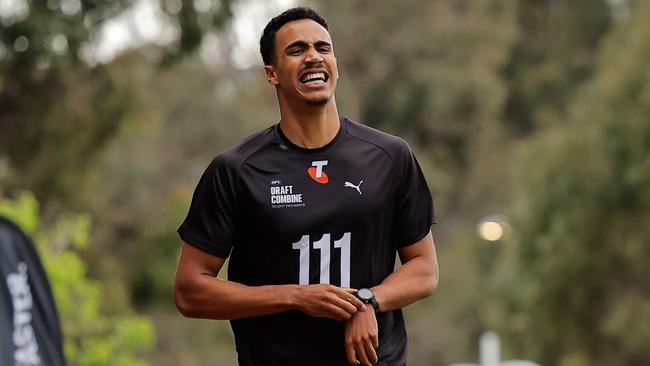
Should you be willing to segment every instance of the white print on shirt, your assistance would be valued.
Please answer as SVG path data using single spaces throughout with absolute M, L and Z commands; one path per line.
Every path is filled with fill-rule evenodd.
M 297 207 L 304 207 L 303 197 L 302 193 L 294 192 L 294 185 L 281 185 L 279 186 L 270 186 L 270 193 L 271 207 L 274 208 Z
M 363 182 L 363 180 L 361 180 L 358 185 L 354 185 L 354 184 L 347 181 L 345 182 L 344 186 L 349 188 L 353 188 L 357 190 L 360 196 L 362 193 L 360 189 L 360 187 Z
M 327 165 L 328 163 L 327 159 L 322 161 L 313 161 L 311 165 L 315 167 L 316 167 L 315 177 L 317 178 L 321 178 L 323 171 L 323 166 Z
M 341 249 L 340 261 L 340 287 L 346 288 L 350 288 L 350 263 L 351 233 L 347 231 L 340 239 L 334 241 L 334 248 Z M 313 243 L 313 248 L 320 251 L 320 284 L 330 284 L 330 269 L 331 235 L 328 233 L 322 235 L 321 239 Z M 309 285 L 309 281 L 310 235 L 303 235 L 299 241 L 292 243 L 292 248 L 299 251 L 299 285 Z
M 328 165 L 328 160 L 321 160 L 319 161 L 312 161 L 311 165 L 308 169 L 308 173 L 311 178 L 315 181 L 322 184 L 326 184 L 329 182 L 329 178 L 327 174 L 323 169 L 324 166 Z

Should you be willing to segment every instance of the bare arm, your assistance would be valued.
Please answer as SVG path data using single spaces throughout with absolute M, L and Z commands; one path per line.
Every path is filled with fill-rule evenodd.
M 402 265 L 394 272 L 385 279 L 381 284 L 374 287 L 372 289 L 380 305 L 380 311 L 388 311 L 398 309 L 406 306 L 418 300 L 430 296 L 437 287 L 439 274 L 437 258 L 431 231 L 425 237 L 413 244 L 399 249 L 398 251 Z
M 184 242 L 179 261 L 174 284 L 174 298 L 179 311 L 187 317 L 216 319 L 234 319 L 272 314 L 289 310 L 300 310 L 312 316 L 328 317 L 339 320 L 347 319 L 358 310 L 366 307 L 353 295 L 354 290 L 328 285 L 312 285 L 306 286 L 290 285 L 249 286 L 216 278 L 226 259 L 206 253 Z
M 380 305 L 380 311 L 387 311 L 401 308 L 422 298 L 429 296 L 437 287 L 438 279 L 438 265 L 431 231 L 424 238 L 411 245 L 398 249 L 402 266 L 386 278 L 383 282 L 372 289 Z M 374 311 L 370 307 L 368 310 L 358 312 L 345 322 L 345 348 L 348 361 L 351 365 L 361 364 L 367 366 L 377 362 L 378 358 L 375 350 L 378 346 L 378 326 Z

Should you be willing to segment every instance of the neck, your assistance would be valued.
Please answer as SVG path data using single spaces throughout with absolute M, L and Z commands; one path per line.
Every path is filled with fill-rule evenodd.
M 305 148 L 318 148 L 326 145 L 334 139 L 340 127 L 338 112 L 334 99 L 323 105 L 307 105 L 300 109 L 290 108 L 284 103 L 280 102 L 280 109 L 281 119 L 280 126 L 285 136 L 295 145 Z

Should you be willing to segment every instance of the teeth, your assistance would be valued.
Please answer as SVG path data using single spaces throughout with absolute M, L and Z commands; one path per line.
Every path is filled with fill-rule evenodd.
M 306 85 L 323 84 L 324 82 L 323 80 L 319 79 L 315 80 L 313 80 L 305 82 L 303 83 Z
M 325 79 L 325 74 L 323 73 L 311 73 L 304 76 L 303 77 L 301 81 L 306 82 L 310 80 L 317 79 L 322 79 L 323 82 Z

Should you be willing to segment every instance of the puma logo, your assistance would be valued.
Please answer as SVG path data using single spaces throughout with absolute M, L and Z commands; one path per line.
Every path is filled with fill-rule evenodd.
M 345 187 L 352 188 L 356 189 L 361 196 L 362 193 L 360 187 L 363 182 L 363 180 L 361 180 L 358 185 L 353 185 L 355 184 L 346 181 L 344 185 Z

